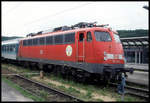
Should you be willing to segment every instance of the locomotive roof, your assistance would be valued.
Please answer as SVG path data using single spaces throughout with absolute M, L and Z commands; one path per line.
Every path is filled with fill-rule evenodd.
M 21 40 L 24 40 L 34 38 L 44 37 L 45 36 L 56 35 L 59 34 L 57 35 L 62 34 L 74 32 L 84 31 L 93 30 L 98 30 L 107 31 L 108 29 L 109 28 L 101 27 L 91 27 L 93 28 L 89 27 L 87 28 L 81 28 L 75 29 L 64 31 L 50 32 L 39 35 L 38 35 L 31 37 L 26 37 Z

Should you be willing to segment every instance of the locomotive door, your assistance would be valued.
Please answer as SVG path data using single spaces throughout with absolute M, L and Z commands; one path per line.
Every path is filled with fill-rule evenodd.
M 85 33 L 83 30 L 82 32 L 78 32 L 77 35 L 77 43 L 76 41 L 77 48 L 77 52 L 76 50 L 77 54 L 77 61 L 80 62 L 84 62 L 85 58 Z

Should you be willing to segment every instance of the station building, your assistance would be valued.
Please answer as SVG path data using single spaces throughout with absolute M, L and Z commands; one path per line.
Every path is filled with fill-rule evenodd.
M 136 63 L 141 64 L 148 64 L 149 62 L 149 45 L 148 36 L 145 36 L 141 37 L 135 37 L 121 38 L 122 46 L 123 44 L 125 59 L 126 59 L 126 63 L 133 63 L 138 64 Z

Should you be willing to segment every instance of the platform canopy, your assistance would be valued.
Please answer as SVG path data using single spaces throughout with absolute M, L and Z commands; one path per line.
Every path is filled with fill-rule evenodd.
M 144 36 L 142 37 L 135 37 L 121 38 L 121 41 L 124 48 L 133 47 L 148 47 L 149 45 L 149 41 L 148 36 Z

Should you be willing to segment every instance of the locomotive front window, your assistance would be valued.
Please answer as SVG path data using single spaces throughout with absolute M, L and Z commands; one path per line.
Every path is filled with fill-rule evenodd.
M 114 34 L 114 38 L 116 42 L 121 43 L 119 36 L 116 34 Z
M 109 33 L 107 32 L 96 31 L 94 32 L 96 39 L 96 41 L 111 41 L 111 38 Z

